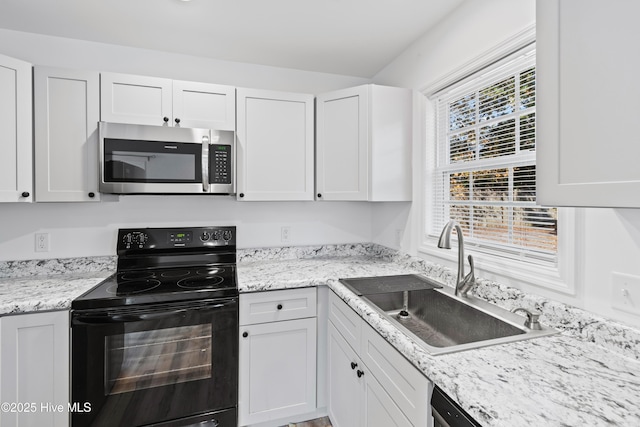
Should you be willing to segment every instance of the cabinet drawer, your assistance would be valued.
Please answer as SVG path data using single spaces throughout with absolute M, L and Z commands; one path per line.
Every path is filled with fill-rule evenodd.
M 362 328 L 360 355 L 361 359 L 386 392 L 413 424 L 422 426 L 427 425 L 428 410 L 429 380 L 420 372 L 371 327 L 365 324 Z
M 240 306 L 239 321 L 240 325 L 246 325 L 312 317 L 316 317 L 316 309 L 317 305 L 316 292 L 316 288 L 303 288 L 299 289 L 292 289 L 244 294 L 240 294 Z
M 358 314 L 353 310 L 339 297 L 333 292 L 331 292 L 329 302 L 329 319 L 352 347 L 357 351 L 359 350 L 359 345 L 362 325 L 362 321 Z

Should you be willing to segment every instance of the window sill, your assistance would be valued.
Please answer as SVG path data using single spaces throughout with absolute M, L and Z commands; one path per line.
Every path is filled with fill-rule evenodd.
M 561 268 L 554 268 L 541 266 L 515 260 L 472 251 L 465 248 L 465 256 L 470 254 L 474 257 L 476 277 L 493 281 L 518 288 L 523 284 L 544 288 L 568 295 L 575 295 L 574 281 L 571 274 L 562 274 Z M 454 270 L 457 268 L 457 246 L 449 250 L 437 248 L 437 242 L 435 238 L 427 238 L 418 249 L 418 255 L 427 260 L 433 262 L 440 263 Z M 465 258 L 465 273 L 469 271 L 468 262 Z

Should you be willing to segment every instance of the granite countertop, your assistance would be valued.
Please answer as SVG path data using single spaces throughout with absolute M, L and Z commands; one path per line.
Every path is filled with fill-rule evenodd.
M 63 274 L 22 277 L 24 278 L 0 278 L 0 315 L 23 313 L 50 310 L 68 310 L 71 306 L 71 301 L 96 285 L 109 276 L 113 272 L 107 271 L 100 272 Z
M 556 426 L 640 426 L 640 360 L 593 343 L 593 335 L 582 337 L 569 327 L 557 335 L 444 355 L 432 356 L 411 338 L 390 323 L 337 280 L 341 278 L 416 273 L 442 277 L 443 272 L 420 268 L 421 263 L 408 263 L 369 257 L 352 256 L 348 258 L 331 258 L 260 261 L 239 264 L 238 271 L 241 292 L 261 291 L 320 285 L 327 285 L 413 364 L 457 402 L 483 426 L 524 426 L 533 425 Z M 559 322 L 571 325 L 585 322 L 571 310 L 567 310 L 571 319 L 563 319 Z M 640 351 L 635 337 L 628 337 L 635 351 Z
M 640 425 L 640 338 L 640 331 L 599 318 L 581 310 L 534 296 L 491 282 L 480 280 L 476 294 L 507 309 L 517 306 L 535 307 L 543 311 L 542 322 L 562 331 L 557 335 L 432 357 L 410 337 L 399 330 L 339 282 L 339 278 L 419 273 L 450 285 L 454 279 L 453 271 L 376 245 L 340 245 L 315 248 L 244 250 L 238 252 L 239 292 L 250 292 L 327 285 L 432 381 L 439 386 L 484 426 L 525 426 L 530 425 L 561 426 Z M 54 272 L 75 271 L 71 274 L 44 275 L 46 268 L 35 269 L 38 276 L 0 278 L 0 315 L 43 310 L 68 309 L 72 299 L 87 291 L 113 272 L 113 258 L 107 258 L 94 265 L 89 262 L 91 272 L 84 272 L 73 263 L 66 269 L 57 264 Z M 15 265 L 0 265 L 0 274 L 7 276 L 7 271 L 33 270 L 32 266 L 19 262 Z

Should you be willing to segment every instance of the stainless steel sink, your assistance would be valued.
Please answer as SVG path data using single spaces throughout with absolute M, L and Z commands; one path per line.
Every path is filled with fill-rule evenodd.
M 453 289 L 446 287 L 440 289 L 427 289 L 389 292 L 364 295 L 361 298 L 399 328 L 409 335 L 414 337 L 429 353 L 434 355 L 454 352 L 554 334 L 558 331 L 543 326 L 541 330 L 533 330 L 523 326 L 526 318 L 510 312 L 473 296 L 455 297 Z

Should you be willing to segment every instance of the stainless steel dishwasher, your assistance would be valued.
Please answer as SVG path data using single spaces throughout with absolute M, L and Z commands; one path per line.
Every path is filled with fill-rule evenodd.
M 434 421 L 434 427 L 481 427 L 481 425 L 468 414 L 454 401 L 438 387 L 434 385 L 434 388 L 431 400 L 432 414 Z

